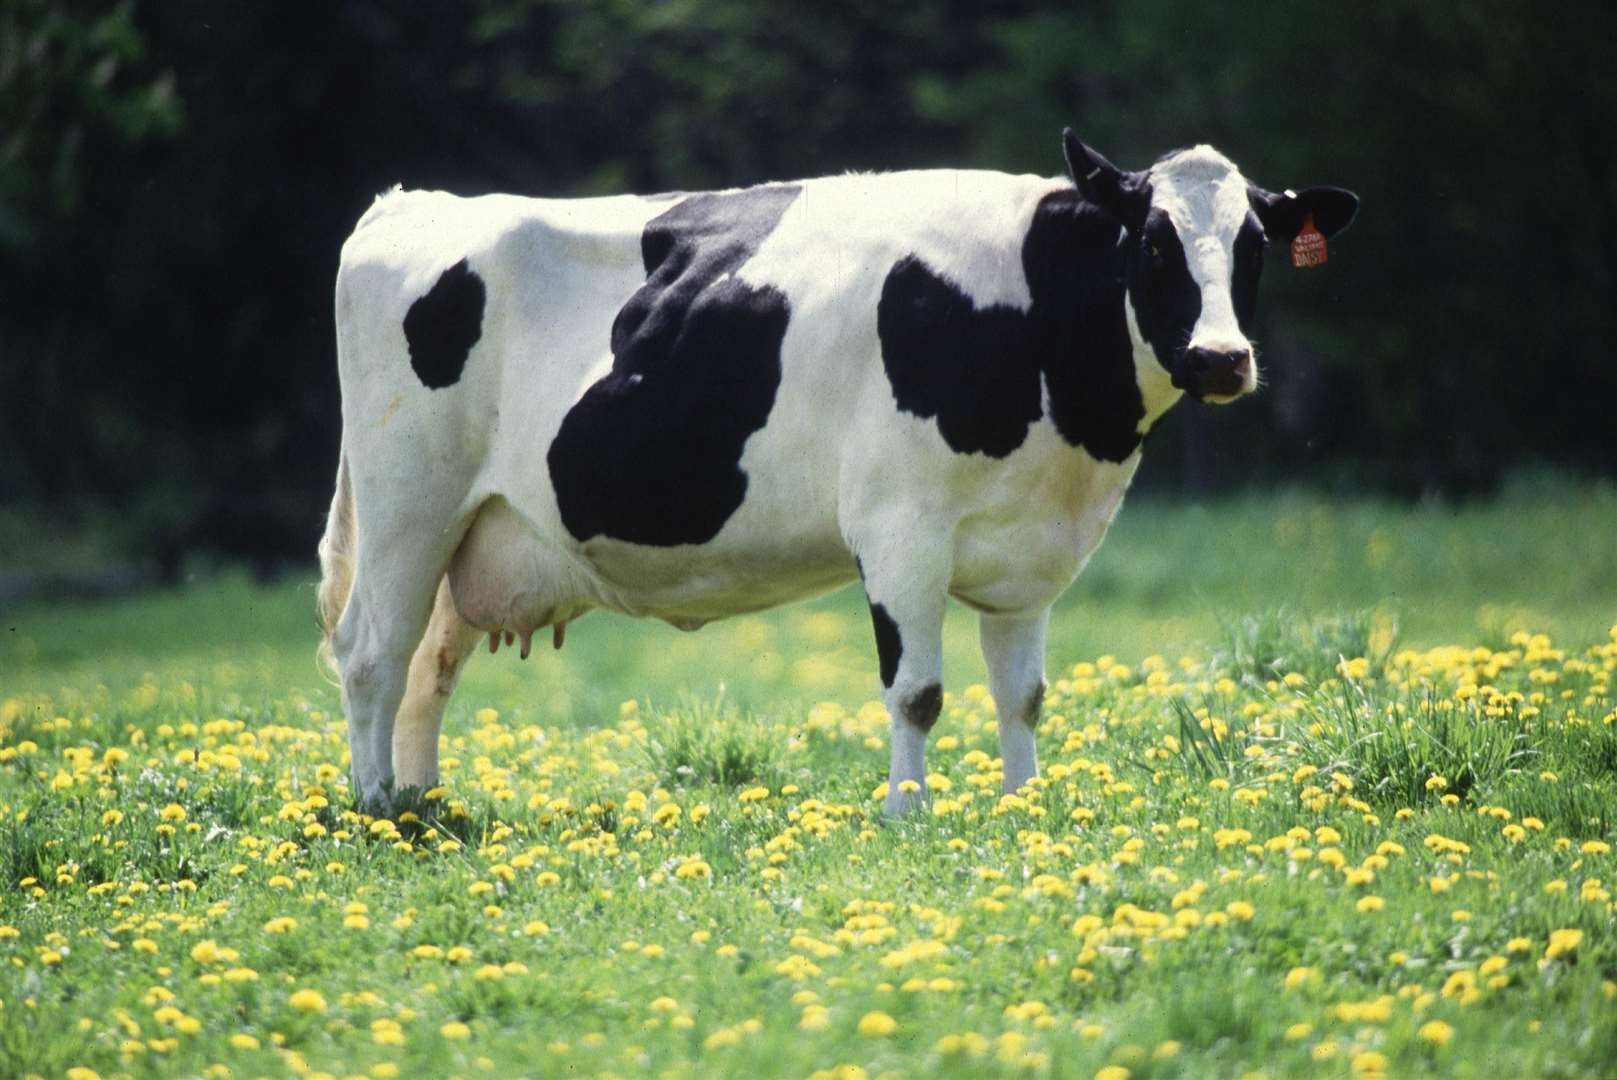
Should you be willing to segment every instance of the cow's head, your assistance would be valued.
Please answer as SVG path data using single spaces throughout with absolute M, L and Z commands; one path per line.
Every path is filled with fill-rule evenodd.
M 1066 130 L 1063 138 L 1068 168 L 1083 198 L 1118 219 L 1124 251 L 1127 317 L 1136 347 L 1148 346 L 1162 369 L 1154 377 L 1200 400 L 1224 404 L 1256 389 L 1260 375 L 1250 335 L 1265 248 L 1274 243 L 1284 251 L 1311 216 L 1315 228 L 1328 239 L 1348 226 L 1357 210 L 1357 196 L 1340 188 L 1318 187 L 1275 195 L 1248 182 L 1229 159 L 1205 144 L 1169 154 L 1145 172 L 1122 171 Z

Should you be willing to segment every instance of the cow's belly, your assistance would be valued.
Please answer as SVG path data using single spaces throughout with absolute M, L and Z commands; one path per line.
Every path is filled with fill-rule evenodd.
M 603 605 L 629 614 L 654 616 L 686 627 L 816 596 L 855 579 L 858 570 L 843 546 L 819 544 L 726 546 L 718 543 L 684 550 L 652 549 L 602 539 L 585 545 L 584 555 L 601 587 Z
M 808 523 L 782 530 L 741 529 L 705 544 L 660 548 L 597 537 L 581 544 L 549 537 L 502 497 L 492 497 L 481 506 L 447 571 L 451 593 L 461 618 L 483 631 L 506 630 L 521 636 L 600 607 L 632 615 L 658 617 L 685 628 L 814 596 L 844 584 L 856 576 L 856 566 L 834 530 L 814 529 Z

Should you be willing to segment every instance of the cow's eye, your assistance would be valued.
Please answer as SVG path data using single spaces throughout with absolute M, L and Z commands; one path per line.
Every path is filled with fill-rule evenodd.
M 1160 249 L 1153 243 L 1149 240 L 1146 240 L 1144 246 L 1146 255 L 1154 265 L 1159 265 L 1162 261 L 1162 255 Z

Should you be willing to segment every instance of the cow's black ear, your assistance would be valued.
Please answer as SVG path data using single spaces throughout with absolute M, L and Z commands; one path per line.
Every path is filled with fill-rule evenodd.
M 1254 185 L 1249 185 L 1249 202 L 1271 240 L 1289 242 L 1301 230 L 1307 217 L 1312 216 L 1315 226 L 1327 239 L 1346 229 L 1356 216 L 1359 200 L 1354 193 L 1337 187 L 1313 187 L 1294 192 L 1271 193 Z
M 1150 186 L 1145 174 L 1121 170 L 1076 137 L 1071 128 L 1063 131 L 1063 148 L 1069 172 L 1083 198 L 1110 213 L 1132 231 L 1142 226 L 1150 205 Z

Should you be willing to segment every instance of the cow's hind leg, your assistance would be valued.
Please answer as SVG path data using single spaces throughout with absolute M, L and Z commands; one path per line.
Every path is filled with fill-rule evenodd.
M 946 605 L 947 566 L 939 557 L 937 566 L 929 568 L 927 559 L 913 550 L 903 551 L 895 544 L 892 561 L 875 561 L 867 558 L 862 568 L 872 617 L 885 702 L 891 718 L 890 768 L 884 814 L 896 818 L 926 803 L 925 745 L 942 708 L 942 627 Z
M 464 621 L 456 611 L 446 577 L 440 583 L 428 627 L 410 662 L 404 696 L 398 710 L 392 735 L 392 756 L 395 792 L 423 791 L 435 785 L 438 779 L 438 738 L 444 711 L 465 663 L 482 634 Z
M 438 530 L 401 528 L 360 530 L 353 588 L 333 634 L 332 647 L 342 675 L 343 702 L 347 716 L 353 784 L 360 807 L 373 812 L 390 811 L 393 782 L 393 739 L 395 719 L 404 696 L 411 659 L 422 639 L 449 554 L 442 546 L 459 540 Z M 431 538 L 423 545 L 418 537 Z
M 1044 672 L 1045 637 L 1048 615 L 1048 609 L 1030 617 L 1014 617 L 985 614 L 980 618 L 980 641 L 989 676 L 989 685 L 996 704 L 1003 771 L 1003 792 L 1013 793 L 1039 774 L 1034 734 L 1040 716 L 1045 689 Z

